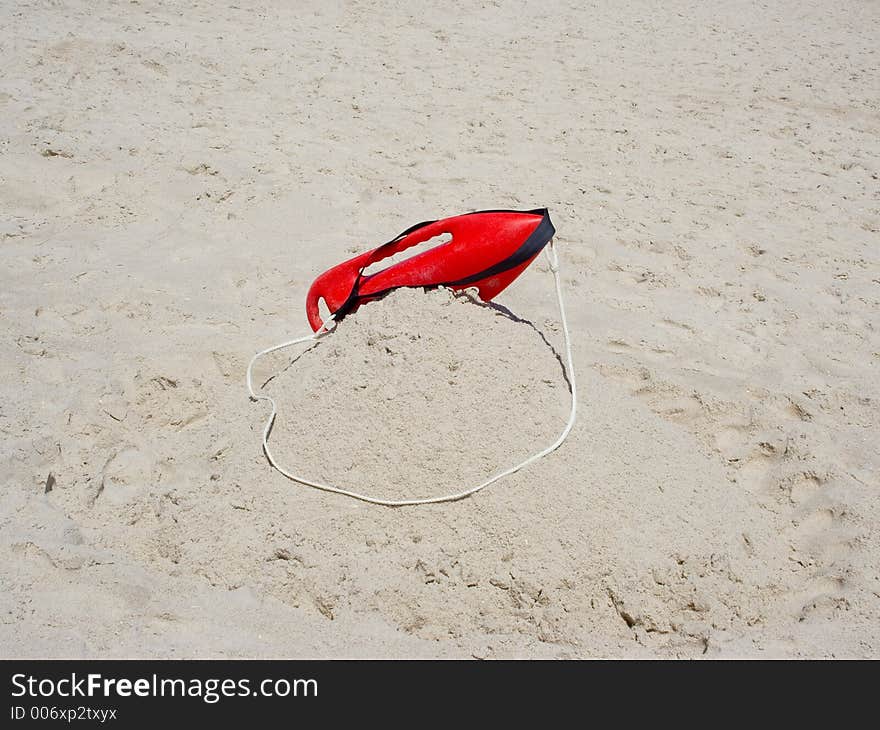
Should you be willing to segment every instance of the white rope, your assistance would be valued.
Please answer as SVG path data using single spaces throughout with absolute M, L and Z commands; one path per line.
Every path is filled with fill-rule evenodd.
M 563 301 L 558 257 L 552 239 L 545 251 L 549 265 L 554 277 L 561 324 L 564 337 L 566 360 L 565 371 L 570 387 L 571 402 L 570 413 L 567 423 L 555 441 L 544 449 L 512 467 L 494 475 L 480 484 L 459 492 L 435 497 L 394 500 L 379 498 L 307 479 L 292 473 L 277 463 L 269 448 L 268 438 L 277 414 L 276 402 L 268 395 L 253 391 L 252 370 L 255 362 L 264 355 L 302 343 L 322 338 L 336 327 L 332 315 L 318 332 L 267 348 L 254 355 L 247 368 L 247 385 L 250 396 L 253 400 L 265 400 L 271 404 L 271 412 L 262 434 L 262 448 L 270 464 L 284 476 L 301 484 L 325 491 L 350 497 L 373 504 L 391 507 L 411 506 L 456 501 L 471 495 L 535 462 L 557 449 L 566 439 L 575 423 L 577 396 L 569 331 Z

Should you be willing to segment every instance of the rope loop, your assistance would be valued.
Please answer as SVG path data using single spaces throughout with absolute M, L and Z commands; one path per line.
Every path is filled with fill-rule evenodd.
M 400 507 L 451 502 L 465 498 L 541 459 L 557 449 L 567 438 L 576 420 L 577 397 L 570 337 L 563 300 L 558 256 L 552 239 L 545 249 L 551 271 L 554 277 L 557 300 L 565 347 L 565 372 L 570 387 L 571 403 L 569 417 L 565 426 L 555 441 L 545 448 L 519 463 L 493 475 L 481 483 L 458 492 L 434 497 L 395 500 L 376 497 L 311 480 L 293 473 L 278 464 L 269 447 L 269 435 L 277 413 L 276 403 L 269 395 L 255 392 L 252 379 L 253 366 L 259 358 L 276 351 L 307 342 L 318 340 L 328 335 L 337 326 L 333 317 L 317 332 L 269 347 L 255 354 L 248 365 L 246 377 L 250 398 L 255 401 L 262 400 L 269 402 L 272 410 L 262 433 L 262 448 L 271 466 L 290 480 L 321 490 L 349 497 L 372 504 L 390 507 Z

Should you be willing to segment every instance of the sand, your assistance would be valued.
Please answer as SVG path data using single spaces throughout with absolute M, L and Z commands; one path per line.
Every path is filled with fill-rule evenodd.
M 570 394 L 561 356 L 534 325 L 497 305 L 490 307 L 467 293 L 455 294 L 449 290 L 402 289 L 342 320 L 333 333 L 276 367 L 263 391 L 274 399 L 280 412 L 273 425 L 270 447 L 280 466 L 350 491 L 396 500 L 427 498 L 456 493 L 524 460 L 554 442 L 569 417 Z
M 72 657 L 848 657 L 880 655 L 880 449 L 880 268 L 878 7 L 860 2 L 702 3 L 433 3 L 163 4 L 143 1 L 105 4 L 9 2 L 0 7 L 0 462 L 0 657 Z M 317 273 L 421 220 L 483 208 L 547 206 L 557 227 L 579 388 L 579 422 L 558 452 L 464 501 L 416 508 L 384 509 L 302 487 L 270 469 L 258 446 L 267 406 L 247 399 L 243 372 L 253 352 L 306 331 L 304 294 Z M 273 438 L 284 462 L 320 477 L 398 495 L 427 495 L 482 476 L 555 438 L 568 413 L 552 277 L 541 259 L 497 299 L 513 316 L 437 292 L 405 291 L 366 306 L 288 368 L 294 353 L 260 365 L 282 410 Z

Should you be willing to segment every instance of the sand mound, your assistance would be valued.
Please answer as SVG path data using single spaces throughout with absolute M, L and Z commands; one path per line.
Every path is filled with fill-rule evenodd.
M 554 348 L 535 326 L 504 309 L 449 290 L 402 289 L 342 320 L 334 333 L 293 357 L 282 371 L 268 380 L 265 388 L 280 408 L 270 445 L 280 464 L 293 472 L 346 488 L 394 499 L 433 496 L 462 490 L 523 459 L 552 442 L 563 426 L 568 412 L 569 392 L 564 370 Z

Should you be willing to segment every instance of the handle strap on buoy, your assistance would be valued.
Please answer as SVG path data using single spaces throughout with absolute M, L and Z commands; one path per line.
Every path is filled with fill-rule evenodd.
M 251 399 L 268 401 L 272 409 L 262 434 L 262 449 L 272 467 L 289 479 L 310 487 L 360 500 L 372 504 L 390 507 L 398 507 L 451 502 L 465 498 L 543 458 L 558 448 L 568 436 L 576 420 L 577 397 L 570 335 L 563 301 L 559 259 L 555 247 L 555 243 L 552 239 L 545 249 L 549 267 L 553 274 L 565 349 L 565 372 L 570 388 L 571 403 L 568 421 L 556 440 L 547 447 L 515 465 L 495 474 L 480 484 L 458 492 L 434 497 L 406 499 L 384 499 L 311 480 L 293 473 L 278 464 L 269 447 L 269 438 L 277 413 L 276 403 L 270 395 L 254 392 L 252 373 L 255 362 L 264 355 L 304 343 L 321 339 L 329 334 L 335 327 L 336 323 L 332 315 L 317 332 L 269 347 L 255 354 L 248 365 L 246 376 L 248 391 Z

